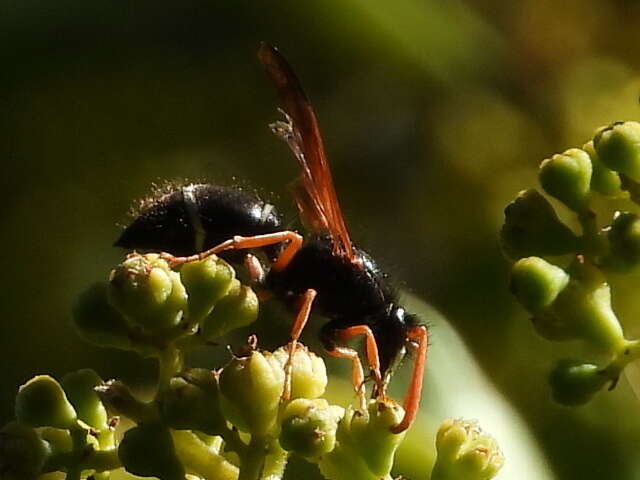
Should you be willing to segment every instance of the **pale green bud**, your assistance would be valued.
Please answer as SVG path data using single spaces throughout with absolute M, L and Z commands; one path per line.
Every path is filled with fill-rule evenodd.
M 346 409 L 345 414 L 338 426 L 336 437 L 337 442 L 334 449 L 320 458 L 318 465 L 323 475 L 330 480 L 350 480 L 357 479 L 376 480 L 389 475 L 397 448 L 404 437 L 405 432 L 395 434 L 391 432 L 391 428 L 402 420 L 404 413 L 403 409 L 398 405 L 377 400 L 372 400 L 369 404 L 367 416 L 350 408 Z
M 532 313 L 540 312 L 550 306 L 569 282 L 569 275 L 562 269 L 538 257 L 530 257 L 521 259 L 513 265 L 511 273 L 510 290 L 524 307 Z
M 52 455 L 62 454 L 71 452 L 74 448 L 73 443 L 73 439 L 69 430 L 50 427 L 42 427 L 37 430 L 41 439 L 47 442 L 51 450 Z
M 221 395 L 220 404 L 225 417 L 232 423 L 240 429 L 258 435 L 264 435 L 275 427 L 277 414 L 284 385 L 284 370 L 278 361 L 272 358 L 269 352 L 260 353 L 254 350 L 248 357 L 235 357 L 221 372 L 219 382 Z
M 232 330 L 246 326 L 252 323 L 256 320 L 258 314 L 259 302 L 257 297 L 251 288 L 240 284 L 238 280 L 234 279 L 226 295 L 218 301 L 212 311 L 201 323 L 201 334 L 204 339 L 208 340 L 212 340 L 221 336 Z
M 503 250 L 510 258 L 515 259 L 533 255 L 539 256 L 548 255 L 560 255 L 576 251 L 579 244 L 579 238 L 565 225 L 558 218 L 552 206 L 547 199 L 534 189 L 521 191 L 516 198 L 505 209 L 505 222 L 501 230 L 500 237 Z
M 294 452 L 312 461 L 333 450 L 335 446 L 338 423 L 344 414 L 344 408 L 330 405 L 323 399 L 312 399 L 300 398 L 290 402 L 282 413 L 280 443 L 285 450 Z
M 603 195 L 613 197 L 621 197 L 625 194 L 621 187 L 621 180 L 619 174 L 606 167 L 600 160 L 594 146 L 593 141 L 590 141 L 581 147 L 590 157 L 592 166 L 591 189 Z
M 573 360 L 563 360 L 556 365 L 550 375 L 549 381 L 552 388 L 554 400 L 562 404 L 571 406 L 585 404 L 608 382 L 612 380 L 596 365 Z
M 11 421 L 0 430 L 0 479 L 5 480 L 34 480 L 38 477 L 51 453 L 50 448 L 46 441 L 42 440 L 34 428 Z
M 501 468 L 504 462 L 504 458 L 496 441 L 479 427 L 477 421 L 447 419 L 441 425 L 438 431 L 436 439 L 437 458 L 431 476 L 431 480 L 487 480 L 493 478 Z
M 17 420 L 21 423 L 35 427 L 48 426 L 65 429 L 73 428 L 76 424 L 77 420 L 76 412 L 68 400 L 60 384 L 53 378 L 47 375 L 39 375 L 31 379 L 19 388 L 15 403 L 15 411 Z
M 623 173 L 636 182 L 640 182 L 640 123 L 631 121 L 627 122 L 615 123 L 601 130 L 594 138 L 594 145 L 597 152 L 602 163 L 612 170 Z
M 132 254 L 121 264 L 112 271 L 110 276 L 109 297 L 112 304 L 133 323 L 152 331 L 161 330 L 178 325 L 187 306 L 187 296 L 186 291 L 180 280 L 180 275 L 170 269 L 168 263 L 156 254 L 150 254 L 144 255 Z
M 306 398 L 310 399 L 317 398 L 323 395 L 328 382 L 325 363 L 322 358 L 309 350 L 303 345 L 298 343 L 297 348 L 292 357 L 291 399 L 300 398 Z M 277 360 L 284 369 L 289 357 L 289 346 L 282 346 L 273 353 L 273 357 Z
M 588 154 L 582 150 L 575 148 L 566 151 L 562 154 L 557 154 L 543 161 L 540 167 L 539 178 L 541 184 L 546 192 L 559 200 L 576 212 L 580 212 L 587 207 L 590 195 L 590 187 L 592 171 L 592 165 Z
M 185 480 L 185 471 L 177 456 L 171 433 L 167 427 L 157 424 L 143 424 L 127 430 L 118 448 L 118 455 L 127 472 L 141 476 L 153 476 L 163 480 Z
M 124 317 L 108 302 L 108 283 L 99 283 L 94 285 L 80 295 L 74 307 L 72 316 L 74 324 L 79 334 L 86 340 L 97 345 L 122 349 L 131 349 L 131 342 L 129 336 L 129 327 Z
M 188 295 L 189 319 L 191 323 L 199 322 L 210 313 L 216 303 L 229 292 L 236 274 L 232 267 L 223 260 L 213 255 L 199 261 L 189 262 L 182 266 L 180 273 L 182 282 L 186 289 Z
M 62 380 L 62 385 L 68 398 L 74 407 L 80 419 L 87 424 L 98 430 L 104 430 L 108 429 L 108 415 L 98 395 L 93 388 L 104 383 L 98 374 L 94 371 L 90 369 L 83 369 L 65 375 Z

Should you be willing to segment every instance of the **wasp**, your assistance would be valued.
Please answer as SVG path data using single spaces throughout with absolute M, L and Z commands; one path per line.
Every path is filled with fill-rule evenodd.
M 235 188 L 206 184 L 191 184 L 166 193 L 145 206 L 134 221 L 124 230 L 115 245 L 127 248 L 159 251 L 174 266 L 224 252 L 241 254 L 253 283 L 298 311 L 290 333 L 290 359 L 312 310 L 329 319 L 320 330 L 320 339 L 328 355 L 350 359 L 354 389 L 364 404 L 364 372 L 358 352 L 344 344 L 355 337 L 364 337 L 364 351 L 371 376 L 375 383 L 374 395 L 384 400 L 390 378 L 409 349 L 415 351 L 413 372 L 404 402 L 405 417 L 391 430 L 396 433 L 406 430 L 414 420 L 419 405 L 428 341 L 428 330 L 415 316 L 406 312 L 387 278 L 370 255 L 352 242 L 341 211 L 315 113 L 292 67 L 276 48 L 263 43 L 258 55 L 280 98 L 285 119 L 270 125 L 273 132 L 287 143 L 302 171 L 293 193 L 302 220 L 309 230 L 306 237 L 284 228 L 282 218 L 274 206 L 255 195 Z M 291 366 L 289 361 L 284 396 L 289 395 Z M 263 260 L 255 256 L 261 251 Z

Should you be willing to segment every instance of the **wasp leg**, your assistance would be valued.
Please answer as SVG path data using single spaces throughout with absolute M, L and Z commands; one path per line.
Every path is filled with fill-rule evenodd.
M 410 384 L 405 397 L 403 405 L 405 412 L 404 416 L 400 423 L 390 428 L 392 432 L 398 434 L 409 428 L 413 422 L 417 413 L 421 396 L 423 380 L 423 376 L 426 359 L 426 354 L 428 343 L 428 331 L 425 325 L 420 325 L 410 329 L 406 339 L 417 342 L 417 348 L 413 371 Z
M 271 267 L 275 271 L 280 271 L 284 269 L 302 246 L 303 237 L 297 233 L 292 231 L 282 231 L 273 233 L 253 236 L 249 237 L 236 236 L 223 242 L 216 246 L 201 253 L 182 257 L 177 257 L 168 253 L 164 253 L 160 256 L 169 262 L 171 266 L 177 266 L 188 262 L 197 261 L 226 250 L 237 250 L 263 247 L 283 242 L 288 241 L 287 245 Z
M 293 363 L 293 356 L 296 350 L 298 341 L 303 330 L 308 320 L 313 302 L 317 294 L 316 290 L 312 289 L 308 289 L 302 296 L 302 304 L 298 313 L 291 331 L 291 339 L 288 346 L 289 350 L 289 353 L 287 361 L 285 365 L 285 381 L 282 396 L 282 400 L 289 400 L 291 393 L 291 382 Z
M 351 348 L 338 346 L 335 345 L 331 348 L 326 348 L 326 352 L 330 355 L 335 357 L 351 359 L 352 367 L 352 383 L 360 402 L 360 409 L 363 413 L 367 411 L 366 406 L 367 402 L 365 392 L 364 375 L 362 365 L 357 351 Z

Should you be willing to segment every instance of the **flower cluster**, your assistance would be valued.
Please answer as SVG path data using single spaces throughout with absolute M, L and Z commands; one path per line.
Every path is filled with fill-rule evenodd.
M 170 480 L 201 479 L 232 480 L 282 479 L 290 455 L 296 455 L 316 465 L 328 480 L 366 480 L 389 479 L 395 453 L 405 435 L 390 431 L 404 416 L 402 408 L 390 399 L 370 400 L 366 411 L 331 404 L 323 397 L 328 381 L 324 361 L 301 344 L 291 353 L 289 344 L 272 352 L 258 350 L 256 337 L 250 336 L 247 345 L 233 351 L 229 363 L 218 370 L 184 367 L 184 353 L 194 347 L 205 346 L 231 330 L 252 323 L 258 314 L 258 302 L 253 290 L 237 281 L 233 267 L 214 256 L 172 269 L 159 254 L 131 255 L 112 271 L 108 282 L 94 286 L 81 296 L 72 317 L 81 336 L 99 345 L 135 351 L 160 362 L 157 391 L 152 399 L 142 400 L 123 382 L 116 380 L 103 381 L 93 370 L 82 370 L 66 375 L 60 383 L 50 376 L 37 375 L 20 388 L 16 398 L 16 420 L 0 430 L 0 477 L 9 480 L 34 480 L 50 472 L 66 472 L 66 479 L 108 480 L 111 471 L 121 468 L 134 475 Z M 499 468 L 499 462 L 463 461 L 467 466 L 448 479 L 491 478 Z M 445 454 L 439 468 L 455 473 L 458 462 L 476 454 L 465 453 L 458 456 Z M 283 399 L 286 371 L 291 371 L 291 395 Z M 489 450 L 499 451 L 494 443 Z
M 511 273 L 510 287 L 517 300 L 531 313 L 534 327 L 538 334 L 552 341 L 581 340 L 598 355 L 607 359 L 602 366 L 583 360 L 561 360 L 549 375 L 555 399 L 563 404 L 572 405 L 585 403 L 606 385 L 613 386 L 626 364 L 640 356 L 640 341 L 626 339 L 611 303 L 611 292 L 606 276 L 612 274 L 631 274 L 640 270 L 640 217 L 629 211 L 618 211 L 600 223 L 593 205 L 599 196 L 602 203 L 627 199 L 630 205 L 640 203 L 640 122 L 617 122 L 598 130 L 593 139 L 580 148 L 573 148 L 542 161 L 539 171 L 539 181 L 546 193 L 560 202 L 573 214 L 582 232 L 576 233 L 559 218 L 549 200 L 535 189 L 523 191 L 505 208 L 505 222 L 501 232 L 503 250 L 514 262 Z

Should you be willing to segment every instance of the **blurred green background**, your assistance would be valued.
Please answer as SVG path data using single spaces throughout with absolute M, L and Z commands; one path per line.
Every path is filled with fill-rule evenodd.
M 251 186 L 273 199 L 291 220 L 296 216 L 286 186 L 296 175 L 296 165 L 285 146 L 270 134 L 266 125 L 277 118 L 275 96 L 254 55 L 261 40 L 279 46 L 297 70 L 317 110 L 339 194 L 354 239 L 381 260 L 400 285 L 438 308 L 463 336 L 490 378 L 524 417 L 560 479 L 640 478 L 640 406 L 625 380 L 613 392 L 600 394 L 586 407 L 571 410 L 552 403 L 545 375 L 555 360 L 575 347 L 551 344 L 535 336 L 524 311 L 513 302 L 507 290 L 508 264 L 502 259 L 497 241 L 504 206 L 520 189 L 535 185 L 537 164 L 548 155 L 585 142 L 596 127 L 614 120 L 640 119 L 640 3 L 630 0 L 417 1 L 413 0 L 236 1 L 190 0 L 171 2 L 90 0 L 5 0 L 0 2 L 1 100 L 0 119 L 3 205 L 0 211 L 2 265 L 0 425 L 11 418 L 14 390 L 36 372 L 60 376 L 67 371 L 91 365 L 104 377 L 120 376 L 131 382 L 149 377 L 153 365 L 127 353 L 100 350 L 82 342 L 71 329 L 68 317 L 76 295 L 94 281 L 103 279 L 123 253 L 111 247 L 133 199 L 147 195 L 153 182 L 182 178 Z M 614 304 L 625 320 L 639 316 L 632 281 L 614 290 Z M 637 325 L 626 324 L 629 336 L 640 332 Z M 287 336 L 286 322 L 273 328 Z M 438 342 L 438 324 L 433 325 L 434 344 Z

